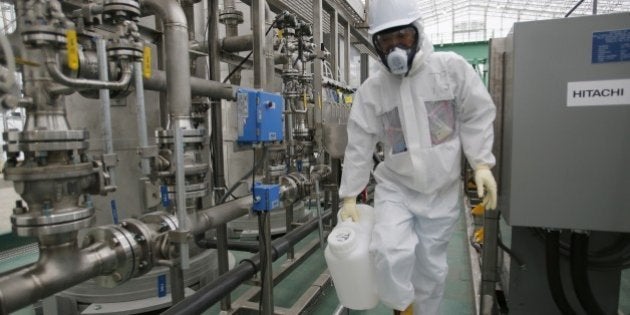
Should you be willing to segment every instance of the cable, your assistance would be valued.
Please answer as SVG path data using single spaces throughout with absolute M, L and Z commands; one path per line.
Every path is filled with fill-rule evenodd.
M 241 68 L 248 60 L 252 55 L 254 51 L 252 50 L 228 75 L 222 82 L 222 83 L 226 83 L 236 71 L 240 70 Z M 276 21 L 274 20 L 265 33 L 265 35 L 269 35 L 268 34 L 276 23 Z
M 253 51 L 250 51 L 248 55 L 234 68 L 222 82 L 222 83 L 226 83 L 237 70 L 238 72 L 245 63 L 246 63 L 253 53 Z
M 548 231 L 546 237 L 546 266 L 548 285 L 555 303 L 563 315 L 573 315 L 577 314 L 568 301 L 562 282 L 560 270 L 559 238 L 559 231 Z
M 566 13 L 564 17 L 566 18 L 570 16 L 584 1 L 585 0 L 581 0 L 567 13 Z
M 524 270 L 526 266 L 523 260 L 510 248 L 503 243 L 501 236 L 500 228 L 499 226 L 499 231 L 497 237 L 497 245 L 516 262 L 521 269 Z M 502 213 L 499 209 L 498 212 L 497 220 L 500 221 Z
M 230 187 L 222 197 L 219 202 L 219 204 L 224 204 L 227 199 L 246 179 L 254 174 L 263 163 L 262 163 L 266 158 L 267 151 L 263 149 L 263 155 L 262 157 L 258 162 L 255 156 L 255 150 L 252 152 L 254 152 L 253 161 L 254 161 L 253 168 L 245 174 L 234 184 Z M 255 181 L 255 174 L 253 180 L 252 184 L 252 188 Z
M 587 259 L 589 235 L 585 233 L 579 233 L 573 232 L 571 236 L 571 254 L 570 258 L 571 270 L 571 274 L 576 294 L 580 303 L 588 315 L 601 315 L 605 314 L 603 310 L 597 301 L 594 295 L 588 278 Z
M 630 268 L 630 236 L 626 234 L 621 234 L 611 245 L 595 251 L 589 251 L 587 259 L 589 268 L 595 270 L 611 270 L 626 269 Z M 570 245 L 560 241 L 559 244 L 559 248 L 560 254 L 566 257 L 570 257 Z M 530 228 L 544 243 L 546 239 L 546 232 L 540 228 Z
M 506 253 L 510 256 L 511 259 L 515 261 L 522 270 L 525 269 L 525 264 L 521 258 L 516 254 L 508 247 L 504 244 L 500 236 L 500 234 L 497 238 L 497 242 L 499 247 Z

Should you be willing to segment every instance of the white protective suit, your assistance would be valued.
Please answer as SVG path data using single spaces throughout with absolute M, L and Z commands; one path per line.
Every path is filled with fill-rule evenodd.
M 433 48 L 425 34 L 421 50 L 416 54 L 409 74 L 405 76 L 392 74 L 384 67 L 365 81 L 356 93 L 348 124 L 348 144 L 346 148 L 339 197 L 354 197 L 366 187 L 373 164 L 372 155 L 376 143 L 382 141 L 385 149 L 385 159 L 374 172 L 377 183 L 375 194 L 375 222 L 370 249 L 374 262 L 381 301 L 389 307 L 402 310 L 412 303 L 415 314 L 437 314 L 442 299 L 447 270 L 446 250 L 461 208 L 462 188 L 460 177 L 462 148 L 473 169 L 480 165 L 494 166 L 495 159 L 491 152 L 493 141 L 493 123 L 495 116 L 495 106 L 478 75 L 464 58 L 453 53 L 433 52 Z

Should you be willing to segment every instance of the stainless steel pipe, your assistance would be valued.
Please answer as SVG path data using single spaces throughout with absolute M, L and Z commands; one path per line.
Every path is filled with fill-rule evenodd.
M 266 0 L 253 0 L 251 7 L 252 21 L 253 37 L 254 51 L 253 49 L 254 73 L 254 88 L 259 89 L 266 89 L 266 66 L 265 53 L 267 48 L 266 45 L 264 13 Z
M 148 148 L 149 146 L 146 116 L 146 110 L 144 92 L 143 75 L 142 62 L 136 61 L 134 64 L 134 79 L 136 91 L 137 123 L 139 148 L 142 150 Z M 151 171 L 150 166 L 150 158 L 146 157 L 143 155 L 141 159 L 141 164 L 142 176 L 149 176 Z
M 231 85 L 204 79 L 192 77 L 190 80 L 190 94 L 197 96 L 206 96 L 215 99 L 235 100 L 236 91 L 239 87 Z M 144 87 L 149 90 L 160 91 L 168 91 L 167 82 L 167 75 L 164 71 L 154 70 L 153 71 L 151 78 L 144 80 Z
M 196 224 L 191 228 L 191 234 L 199 234 L 216 227 L 221 224 L 223 224 L 236 219 L 248 213 L 253 203 L 252 196 L 246 196 L 226 203 L 203 210 L 197 212 L 197 217 L 190 220 Z
M 37 262 L 29 266 L 24 267 L 16 271 L 10 271 L 0 276 L 0 314 L 8 314 L 41 299 L 97 276 L 113 272 L 117 264 L 117 252 L 105 244 L 98 243 L 83 249 L 79 249 L 76 239 L 76 234 L 72 233 L 67 241 L 63 243 L 40 241 L 40 256 Z
M 235 36 L 223 38 L 220 42 L 220 48 L 224 51 L 232 53 L 238 52 L 249 51 L 253 50 L 253 37 L 252 33 L 247 35 Z
M 185 14 L 183 9 L 176 0 L 142 0 L 141 5 L 152 10 L 160 19 L 163 25 L 165 40 L 167 99 L 172 122 L 180 120 L 185 120 L 187 125 L 190 118 L 191 100 L 190 59 L 189 55 L 188 26 Z
M 253 34 L 246 34 L 248 35 L 232 36 L 225 37 L 219 40 L 219 46 L 220 50 L 231 53 L 235 53 L 249 51 L 253 50 Z M 203 42 L 197 43 L 192 45 L 190 49 L 196 50 L 207 53 L 211 53 L 207 40 Z
M 81 89 L 97 89 L 120 90 L 127 88 L 131 80 L 131 68 L 129 64 L 125 63 L 123 66 L 122 75 L 119 80 L 115 82 L 111 82 L 96 80 L 77 78 L 69 78 L 62 73 L 57 62 L 55 55 L 50 52 L 45 52 L 46 58 L 46 66 L 50 75 L 56 82 L 72 88 Z
M 102 112 L 101 128 L 102 136 L 104 140 L 103 155 L 106 156 L 115 156 L 113 142 L 111 110 L 110 91 L 104 88 L 99 90 L 99 96 L 101 104 L 101 114 Z M 96 38 L 96 45 L 99 73 L 99 80 L 105 82 L 109 81 L 108 61 L 106 48 L 107 40 L 102 38 Z M 116 186 L 116 180 L 115 165 L 106 165 L 108 171 L 110 176 L 110 186 Z

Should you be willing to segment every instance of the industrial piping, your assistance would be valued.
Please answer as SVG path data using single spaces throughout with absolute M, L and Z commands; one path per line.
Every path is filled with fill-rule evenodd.
M 215 99 L 235 100 L 236 91 L 239 87 L 214 81 L 193 77 L 190 80 L 190 87 L 189 89 L 192 95 L 199 96 L 206 96 Z M 154 70 L 151 77 L 152 78 L 144 79 L 144 89 L 156 91 L 168 91 L 168 86 L 167 73 L 158 70 Z
M 51 76 L 55 81 L 68 87 L 79 89 L 100 89 L 121 90 L 127 88 L 131 80 L 132 75 L 131 72 L 131 66 L 126 63 L 123 66 L 122 75 L 118 81 L 114 82 L 110 82 L 87 79 L 76 79 L 70 78 L 64 75 L 59 68 L 56 58 L 51 52 L 45 51 L 44 53 L 46 57 L 46 66 Z
M 133 270 L 130 274 L 122 274 L 116 275 L 117 268 L 126 265 L 137 250 L 135 240 L 131 240 L 122 235 L 113 242 L 96 241 L 81 250 L 77 240 L 77 232 L 64 234 L 40 237 L 40 256 L 38 261 L 31 265 L 3 273 L 0 277 L 0 314 L 7 314 L 33 303 L 38 300 L 46 297 L 98 276 L 108 275 L 113 277 L 120 276 L 120 283 L 135 275 Z M 197 223 L 192 229 L 192 233 L 200 233 L 226 223 L 247 213 L 251 207 L 252 197 L 248 196 L 214 207 L 199 211 L 195 219 L 194 214 L 188 220 Z M 109 226 L 116 231 L 124 231 L 116 226 Z M 146 226 L 145 231 L 152 231 L 151 226 Z M 141 226 L 140 220 L 134 223 Z
M 206 231 L 236 219 L 248 213 L 252 206 L 253 200 L 252 196 L 247 196 L 207 209 L 198 211 L 195 225 L 191 228 L 191 232 L 193 235 L 203 233 Z
M 80 250 L 76 238 L 76 233 L 69 233 L 65 242 L 59 243 L 59 236 L 47 237 L 40 237 L 40 253 L 39 260 L 34 264 L 4 273 L 0 278 L 0 314 L 7 314 L 24 307 L 38 300 L 100 275 L 104 275 L 113 272 L 117 266 L 118 256 L 117 251 L 103 243 L 96 243 Z
M 188 27 L 186 17 L 184 11 L 177 1 L 173 0 L 142 0 L 141 5 L 148 7 L 161 19 L 164 27 L 166 66 L 167 101 L 172 121 L 171 125 L 175 126 L 172 122 L 185 120 L 184 125 L 187 125 L 190 117 L 191 97 L 189 44 L 188 37 Z

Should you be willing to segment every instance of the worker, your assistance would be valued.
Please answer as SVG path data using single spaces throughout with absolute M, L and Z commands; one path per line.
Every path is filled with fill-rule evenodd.
M 420 0 L 370 0 L 369 5 L 369 31 L 374 47 L 380 58 L 382 69 L 370 76 L 356 92 L 347 127 L 348 138 L 339 193 L 344 200 L 340 218 L 358 220 L 359 214 L 356 208 L 356 197 L 367 185 L 373 165 L 372 154 L 377 142 L 383 142 L 385 157 L 373 173 L 376 181 L 375 196 L 375 223 L 369 251 L 374 261 L 379 298 L 385 305 L 394 309 L 396 314 L 437 314 L 442 299 L 447 271 L 447 246 L 462 207 L 463 186 L 460 179 L 462 150 L 474 171 L 477 192 L 489 210 L 496 207 L 496 183 L 490 169 L 495 165 L 495 159 L 492 153 L 495 106 L 478 75 L 463 57 L 451 52 L 433 52 L 432 44 L 423 32 Z

